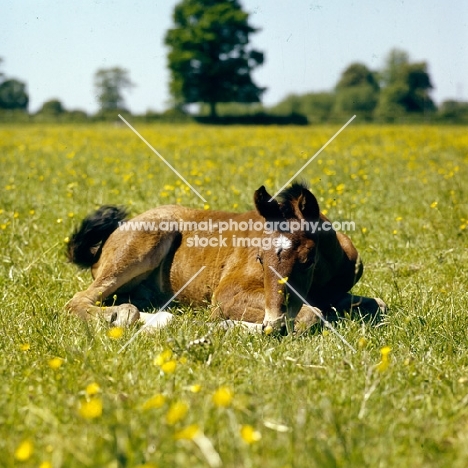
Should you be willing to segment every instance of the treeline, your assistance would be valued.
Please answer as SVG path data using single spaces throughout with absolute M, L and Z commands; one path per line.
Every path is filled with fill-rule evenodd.
M 437 106 L 431 98 L 432 82 L 426 62 L 411 62 L 406 52 L 394 49 L 389 53 L 382 70 L 371 70 L 363 63 L 353 63 L 344 70 L 335 87 L 329 91 L 300 94 L 291 94 L 274 106 L 266 107 L 259 103 L 218 103 L 215 117 L 209 104 L 200 104 L 196 113 L 188 111 L 186 106 L 180 105 L 161 112 L 148 111 L 144 114 L 132 115 L 126 108 L 122 92 L 134 86 L 129 77 L 128 71 L 118 67 L 99 70 L 94 74 L 94 89 L 97 96 L 100 109 L 97 113 L 89 114 L 82 110 L 70 110 L 65 108 L 59 99 L 52 99 L 44 103 L 36 113 L 28 113 L 29 98 L 25 83 L 0 73 L 0 123 L 18 122 L 59 123 L 116 122 L 120 114 L 133 122 L 148 123 L 159 122 L 176 123 L 195 122 L 226 125 L 235 124 L 283 125 L 288 124 L 303 125 L 345 121 L 352 115 L 356 114 L 360 121 L 390 123 L 442 122 L 468 124 L 468 102 L 448 100 Z
M 435 121 L 455 123 L 468 123 L 468 102 L 449 100 L 442 102 L 438 108 L 430 96 L 433 86 L 426 62 L 411 62 L 407 53 L 401 50 L 394 49 L 389 54 L 382 70 L 372 71 L 364 63 L 353 63 L 344 70 L 334 89 L 326 92 L 299 94 L 291 94 L 271 109 L 270 112 L 279 114 L 298 113 L 306 116 L 310 123 L 320 123 L 343 120 L 355 114 L 363 121 L 390 122 L 422 122 Z

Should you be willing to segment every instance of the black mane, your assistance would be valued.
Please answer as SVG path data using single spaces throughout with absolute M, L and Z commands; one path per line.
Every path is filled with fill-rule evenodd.
M 277 198 L 280 205 L 280 209 L 283 216 L 287 219 L 296 218 L 295 210 L 293 204 L 294 201 L 298 199 L 303 192 L 303 190 L 309 190 L 308 184 L 304 181 L 300 181 L 298 182 L 293 182 L 293 184 L 279 193 Z
M 304 189 L 309 191 L 309 187 L 306 182 L 302 180 L 298 182 L 293 182 L 293 184 L 279 193 L 277 199 L 280 204 L 289 204 L 293 201 L 297 199 L 302 193 Z

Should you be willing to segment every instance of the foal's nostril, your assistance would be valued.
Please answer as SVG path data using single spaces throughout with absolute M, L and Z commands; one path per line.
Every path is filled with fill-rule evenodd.
M 117 312 L 113 312 L 111 316 L 110 321 L 111 324 L 115 322 L 117 320 L 117 316 L 118 316 Z

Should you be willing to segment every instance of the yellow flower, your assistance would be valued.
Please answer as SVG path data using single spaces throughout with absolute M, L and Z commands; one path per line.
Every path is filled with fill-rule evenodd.
M 240 434 L 245 443 L 250 444 L 254 443 L 260 440 L 262 436 L 260 432 L 256 431 L 251 425 L 243 425 L 240 429 Z
M 278 280 L 278 284 L 286 284 L 288 280 L 288 277 L 283 277 L 285 278 L 282 278 Z
M 90 396 L 93 396 L 99 393 L 100 391 L 101 390 L 99 385 L 95 382 L 94 382 L 86 386 L 86 394 Z
M 145 402 L 142 407 L 145 411 L 146 410 L 154 408 L 161 408 L 164 404 L 166 400 L 165 396 L 161 394 L 156 394 Z
M 388 356 L 391 351 L 391 347 L 387 346 L 384 346 L 380 351 L 382 358 L 388 358 Z
M 228 387 L 226 386 L 222 386 L 217 389 L 214 393 L 212 397 L 212 400 L 215 405 L 219 407 L 228 407 L 231 403 L 233 398 L 233 394 L 232 390 Z
M 200 433 L 200 430 L 198 425 L 196 424 L 192 424 L 175 433 L 174 438 L 178 440 L 184 439 L 187 440 L 192 440 L 197 437 Z
M 39 468 L 52 468 L 52 463 L 49 461 L 44 461 L 40 463 Z
M 270 335 L 274 330 L 272 326 L 270 325 L 269 325 L 265 327 L 264 331 L 265 335 Z
M 16 448 L 15 453 L 14 455 L 16 460 L 21 461 L 25 461 L 29 459 L 33 453 L 34 449 L 34 447 L 33 443 L 29 440 L 24 440 L 26 441 L 21 442 L 19 446 Z
M 389 366 L 390 362 L 389 353 L 391 352 L 391 348 L 389 346 L 385 346 L 380 350 L 381 358 L 381 362 L 375 366 L 375 369 L 380 372 L 383 372 L 387 370 Z
M 201 385 L 199 384 L 194 384 L 189 387 L 189 389 L 192 393 L 196 393 L 200 392 L 201 388 Z
M 166 424 L 173 425 L 185 418 L 189 408 L 187 403 L 181 401 L 177 401 L 170 406 L 168 411 L 166 415 Z
M 364 226 L 361 230 L 361 231 L 364 235 L 367 231 L 367 228 L 365 227 Z
M 162 371 L 166 374 L 170 374 L 174 372 L 177 366 L 177 361 L 173 360 L 171 360 L 164 363 L 160 366 Z
M 24 343 L 20 345 L 20 350 L 22 351 L 26 351 L 30 350 L 30 344 L 28 343 Z
M 48 361 L 48 364 L 51 369 L 55 370 L 59 369 L 62 365 L 64 361 L 64 359 L 59 357 L 54 357 Z
M 204 210 L 209 210 L 210 208 L 209 204 L 205 204 L 204 206 Z
M 116 340 L 120 339 L 123 335 L 123 333 L 124 331 L 122 327 L 113 327 L 108 330 L 107 335 L 110 338 Z
M 94 397 L 88 401 L 84 401 L 80 403 L 79 412 L 80 416 L 86 419 L 94 419 L 100 417 L 102 413 L 103 406 L 101 398 Z
M 154 358 L 154 365 L 161 366 L 166 362 L 170 361 L 172 357 L 173 352 L 169 349 L 166 349 Z
M 438 204 L 438 203 L 439 202 L 435 201 L 431 203 L 430 207 L 432 208 L 436 208 Z

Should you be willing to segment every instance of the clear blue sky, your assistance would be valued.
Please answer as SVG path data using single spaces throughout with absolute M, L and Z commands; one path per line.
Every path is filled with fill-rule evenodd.
M 266 63 L 253 74 L 257 84 L 269 88 L 263 99 L 266 104 L 276 103 L 288 94 L 332 89 L 343 70 L 350 62 L 361 61 L 373 69 L 380 69 L 390 49 L 397 47 L 407 51 L 412 61 L 427 61 L 434 86 L 433 97 L 437 103 L 449 98 L 468 99 L 468 0 L 292 0 L 288 2 L 273 0 L 241 0 L 242 5 L 251 15 L 251 23 L 262 31 L 252 36 L 252 44 L 266 54 Z M 148 109 L 162 110 L 167 106 L 169 77 L 166 64 L 167 51 L 162 41 L 166 31 L 171 25 L 171 15 L 177 0 L 74 0 L 0 0 L 0 55 L 4 60 L 2 70 L 6 75 L 27 82 L 30 98 L 30 110 L 35 111 L 48 99 L 59 98 L 68 109 L 82 109 L 93 113 L 97 108 L 93 87 L 93 73 L 100 68 L 118 66 L 128 69 L 136 87 L 125 96 L 131 112 L 144 112 Z

